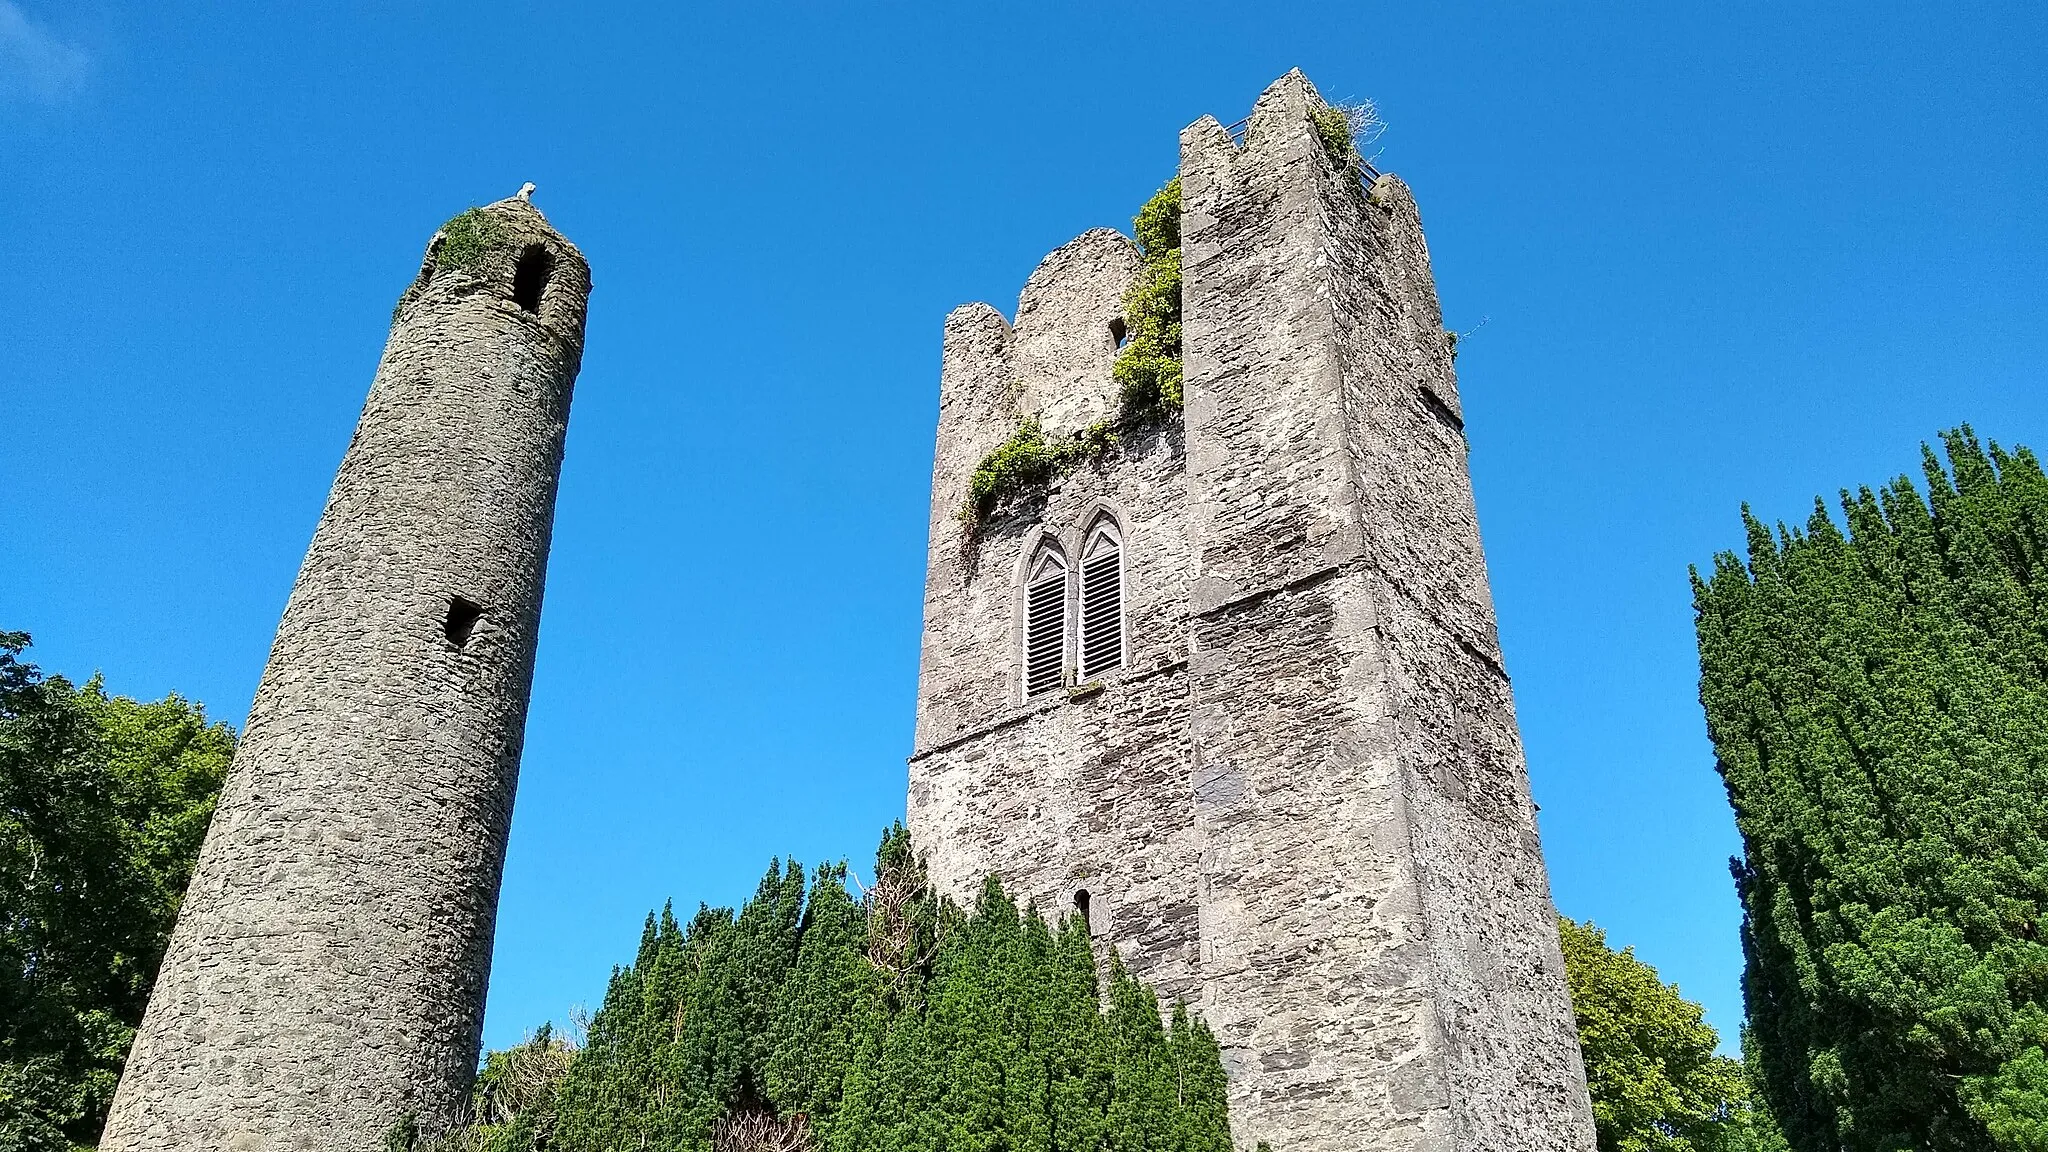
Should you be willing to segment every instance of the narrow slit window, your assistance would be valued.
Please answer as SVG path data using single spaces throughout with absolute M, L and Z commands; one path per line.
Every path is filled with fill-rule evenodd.
M 1088 680 L 1121 667 L 1124 661 L 1121 542 L 1112 524 L 1104 520 L 1093 530 L 1083 553 L 1080 602 L 1080 651 L 1081 679 Z
M 1074 892 L 1073 901 L 1075 910 L 1084 928 L 1092 935 L 1095 929 L 1091 915 L 1091 901 L 1090 894 L 1085 888 Z
M 1063 679 L 1065 657 L 1067 565 L 1064 558 L 1056 549 L 1046 548 L 1033 560 L 1026 586 L 1023 655 L 1024 695 L 1029 698 L 1059 686 Z

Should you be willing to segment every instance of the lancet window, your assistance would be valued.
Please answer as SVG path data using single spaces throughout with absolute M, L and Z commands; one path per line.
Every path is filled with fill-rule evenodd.
M 1079 603 L 1079 650 L 1080 678 L 1085 682 L 1122 666 L 1124 656 L 1122 542 L 1115 522 L 1105 515 L 1091 527 L 1082 551 Z
M 1025 697 L 1029 698 L 1058 687 L 1063 683 L 1066 657 L 1068 564 L 1057 546 L 1041 545 L 1027 570 L 1022 660 Z

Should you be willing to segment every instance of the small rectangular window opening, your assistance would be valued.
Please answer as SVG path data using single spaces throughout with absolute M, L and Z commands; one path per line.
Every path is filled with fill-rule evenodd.
M 1073 898 L 1074 908 L 1084 928 L 1092 935 L 1095 929 L 1091 919 L 1091 901 L 1090 894 L 1086 889 L 1075 891 Z
M 1109 330 L 1115 347 L 1119 348 L 1123 347 L 1129 337 L 1125 320 L 1121 317 L 1110 319 Z
M 466 646 L 482 613 L 482 608 L 468 599 L 458 596 L 450 600 L 444 627 L 444 633 L 448 641 L 457 648 Z

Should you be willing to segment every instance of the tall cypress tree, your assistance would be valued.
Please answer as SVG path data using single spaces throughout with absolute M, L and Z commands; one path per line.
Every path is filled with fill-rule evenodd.
M 1771 1105 L 1801 1152 L 2048 1148 L 2048 947 L 2041 942 L 2048 876 L 2048 480 L 2031 452 L 1982 446 L 1967 427 L 1944 435 L 1949 466 L 1923 448 L 1924 497 L 1907 478 L 1841 495 L 1844 530 L 1818 501 L 1804 530 L 1769 529 L 1744 510 L 1749 557 L 1717 556 L 1710 579 L 1694 578 L 1705 715 L 1745 848 L 1734 869 L 1742 905 L 1749 1027 Z
M 1054 925 L 989 881 L 971 913 L 935 896 L 899 827 L 884 837 L 874 887 L 853 898 L 843 865 L 819 869 L 806 884 L 800 868 L 774 865 L 741 910 L 704 909 L 683 929 L 667 909 L 649 918 L 633 965 L 617 970 L 582 1051 L 564 1062 L 555 1086 L 517 1094 L 543 1116 L 506 1115 L 504 1106 L 450 1145 L 449 1152 L 759 1152 L 764 1148 L 861 1152 L 1229 1152 L 1224 1076 L 1214 1037 L 1180 1010 L 1167 1030 L 1152 992 L 1115 965 L 1105 1015 L 1087 926 L 1073 917 Z

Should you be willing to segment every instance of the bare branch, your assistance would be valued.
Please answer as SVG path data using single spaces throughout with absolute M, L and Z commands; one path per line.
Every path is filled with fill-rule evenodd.
M 811 1138 L 807 1116 L 799 1112 L 783 1120 L 763 1109 L 751 1108 L 729 1112 L 716 1121 L 712 1130 L 712 1152 L 810 1152 Z

